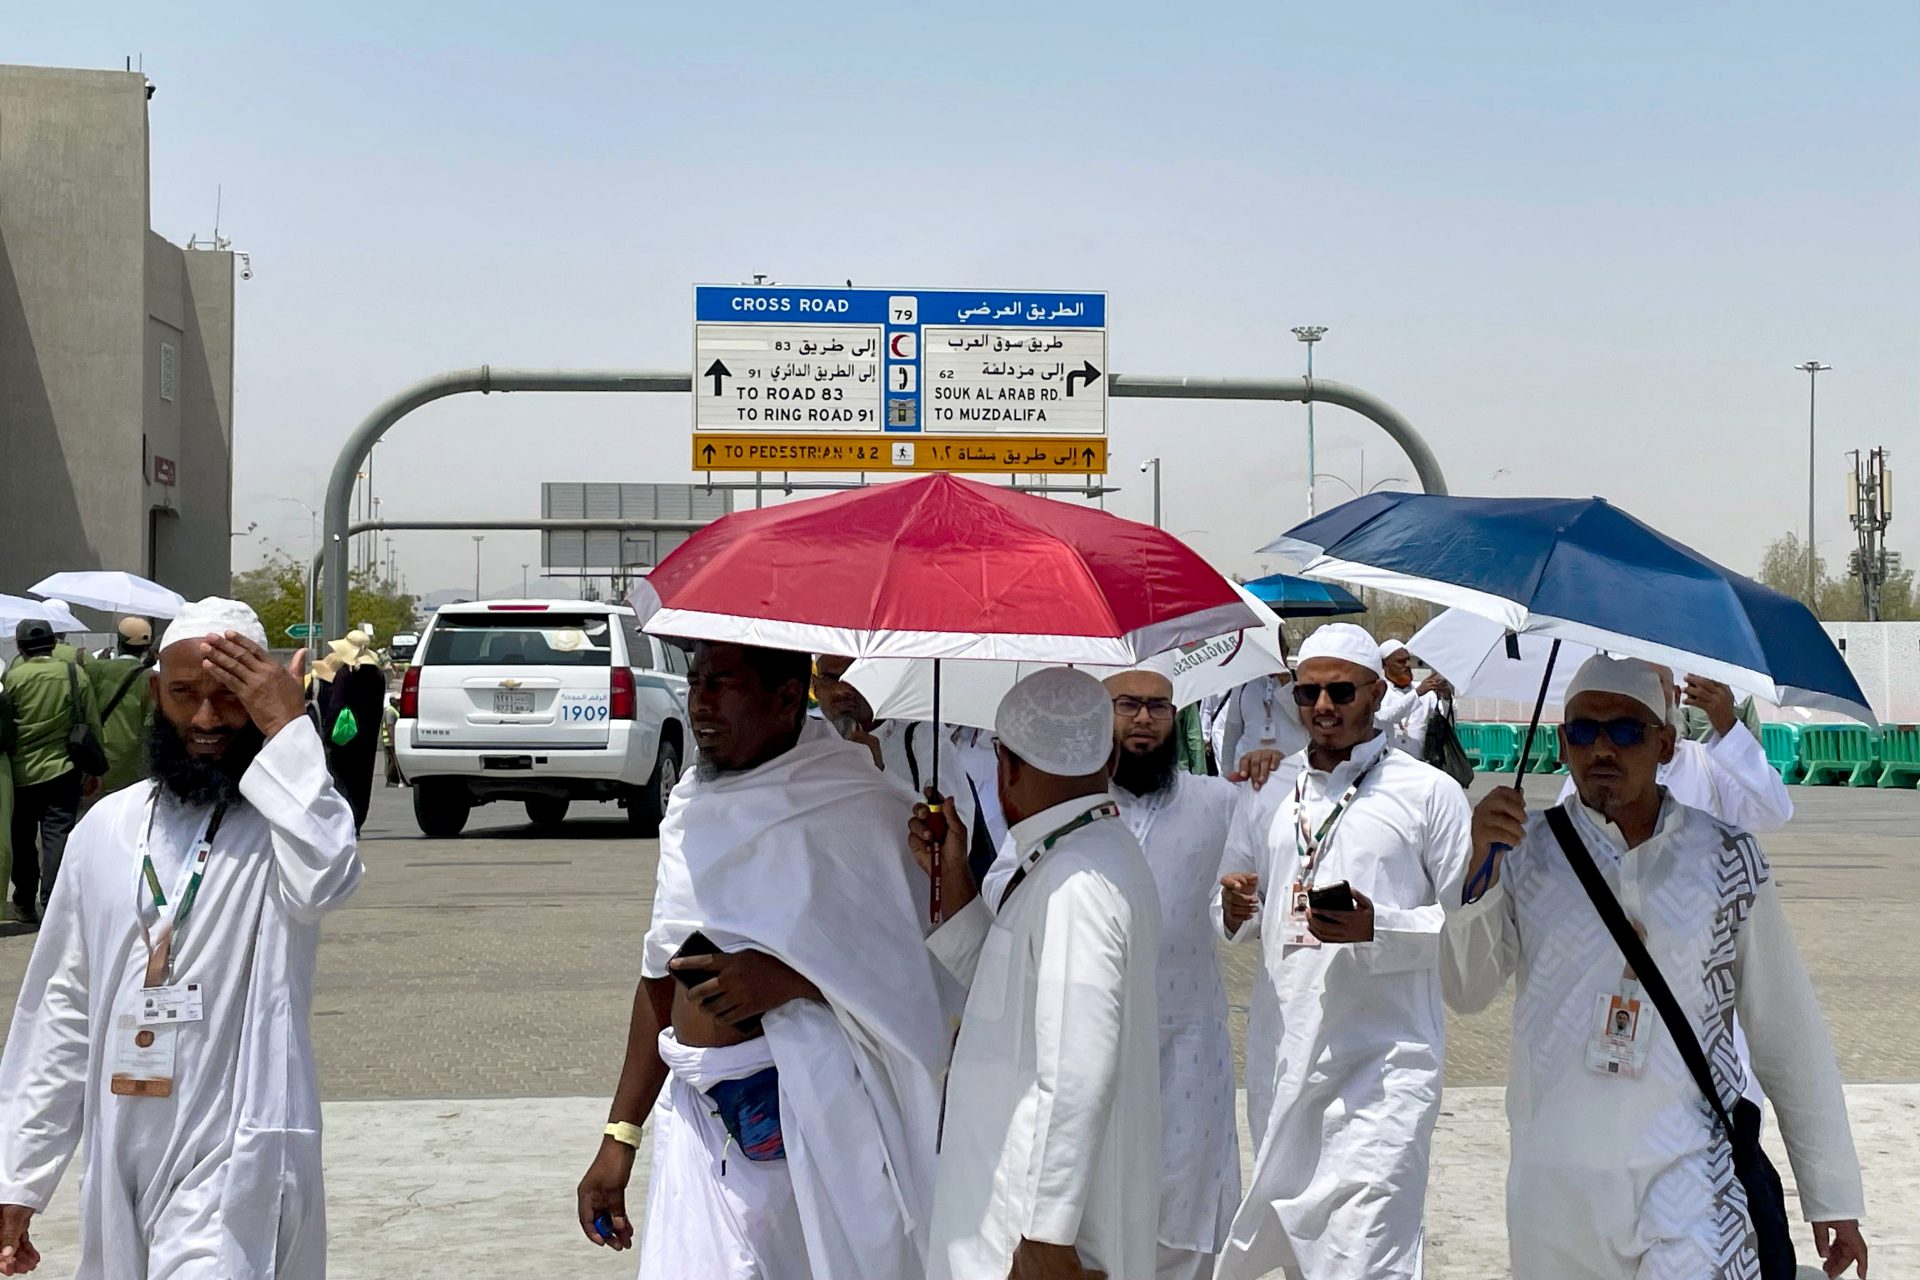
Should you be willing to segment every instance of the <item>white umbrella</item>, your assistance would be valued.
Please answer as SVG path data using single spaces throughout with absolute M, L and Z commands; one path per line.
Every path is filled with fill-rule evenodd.
M 1530 704 L 1539 697 L 1552 639 L 1533 633 L 1511 635 L 1503 624 L 1460 608 L 1447 609 L 1413 635 L 1407 646 L 1410 652 L 1453 685 L 1456 696 L 1508 700 Z M 1564 640 L 1546 694 L 1546 704 L 1557 706 L 1564 702 L 1564 691 L 1578 667 L 1596 651 L 1592 647 Z
M 35 600 L 19 596 L 0 594 L 0 626 L 10 633 L 22 621 L 33 619 L 45 620 L 59 633 L 77 632 L 83 633 L 89 630 L 88 626 L 75 616 L 63 602 L 57 600 L 47 601 Z
M 1137 666 L 1165 674 L 1173 683 L 1175 704 L 1185 706 L 1286 668 L 1279 637 L 1280 619 L 1270 608 L 1236 584 L 1236 589 L 1262 625 L 1152 655 Z M 991 730 L 1001 698 L 1024 676 L 1058 663 L 950 659 L 941 661 L 940 717 L 947 723 Z M 855 662 L 844 677 L 866 697 L 877 719 L 929 721 L 933 718 L 933 661 L 926 659 L 871 658 Z M 1074 664 L 1101 678 L 1129 668 Z
M 186 602 L 180 594 L 140 576 L 120 571 L 74 571 L 53 574 L 30 588 L 36 593 L 108 612 L 159 618 L 173 618 Z

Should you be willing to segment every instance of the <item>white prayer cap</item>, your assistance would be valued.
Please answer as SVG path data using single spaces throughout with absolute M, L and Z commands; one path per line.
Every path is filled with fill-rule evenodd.
M 1363 628 L 1349 623 L 1330 623 L 1320 627 L 1307 637 L 1300 648 L 1298 656 L 1301 662 L 1316 658 L 1338 659 L 1366 669 L 1376 676 L 1384 678 L 1383 650 Z
M 1103 684 L 1089 673 L 1071 668 L 1046 668 L 1020 680 L 1001 700 L 995 719 L 995 732 L 1002 745 L 1015 756 L 1045 773 L 1074 779 L 1097 773 L 1106 766 L 1113 750 L 1113 712 L 1111 698 Z
M 159 648 L 163 652 L 175 644 L 190 640 L 200 640 L 210 635 L 235 632 L 252 641 L 264 650 L 270 647 L 263 627 L 255 611 L 243 602 L 217 597 L 208 597 L 185 605 L 172 619 L 163 634 Z
M 1661 724 L 1668 721 L 1666 682 L 1656 667 L 1640 659 L 1612 657 L 1597 653 L 1582 665 L 1566 688 L 1565 703 L 1570 706 L 1580 694 L 1601 693 L 1620 695 L 1639 703 Z
M 1398 652 L 1404 650 L 1407 646 L 1405 642 L 1396 638 L 1390 638 L 1379 643 L 1378 648 L 1379 655 L 1383 661 Z

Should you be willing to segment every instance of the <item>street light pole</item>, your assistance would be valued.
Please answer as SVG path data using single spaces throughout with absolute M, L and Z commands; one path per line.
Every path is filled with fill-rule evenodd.
M 1809 609 L 1818 609 L 1816 591 L 1815 514 L 1816 460 L 1815 410 L 1817 379 L 1818 373 L 1831 370 L 1831 366 L 1811 360 L 1795 366 L 1795 370 L 1807 373 L 1809 377 L 1809 456 L 1808 479 L 1807 572 L 1807 602 Z
M 471 535 L 475 545 L 475 583 L 474 600 L 478 601 L 481 597 L 481 546 L 485 535 Z
M 1307 472 L 1308 476 L 1307 511 L 1310 518 L 1316 513 L 1315 502 L 1315 482 L 1317 467 L 1315 449 L 1314 404 L 1312 395 L 1313 359 L 1314 344 L 1321 340 L 1328 328 L 1320 325 L 1307 325 L 1292 328 L 1291 333 L 1307 347 L 1306 367 L 1307 397 Z
M 1162 528 L 1161 473 L 1161 458 L 1155 457 L 1143 461 L 1140 468 L 1143 474 L 1151 467 L 1153 474 L 1153 523 L 1155 528 Z
M 528 576 L 529 562 L 524 562 L 521 564 L 522 572 L 522 599 L 530 598 L 528 592 Z

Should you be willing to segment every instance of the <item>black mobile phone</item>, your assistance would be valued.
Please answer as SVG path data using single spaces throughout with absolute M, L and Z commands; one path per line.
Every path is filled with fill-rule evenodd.
M 1331 885 L 1313 888 L 1308 891 L 1309 908 L 1313 910 L 1349 912 L 1358 909 L 1348 882 L 1342 881 Z
M 720 950 L 703 932 L 695 930 L 671 958 L 675 960 L 718 954 Z M 674 968 L 669 970 L 684 987 L 692 988 L 714 977 L 714 971 L 709 969 Z

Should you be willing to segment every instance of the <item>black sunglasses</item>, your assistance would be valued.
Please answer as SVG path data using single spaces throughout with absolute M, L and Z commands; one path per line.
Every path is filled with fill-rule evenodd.
M 1353 702 L 1360 686 L 1354 682 L 1336 682 L 1323 685 L 1294 683 L 1291 687 L 1294 701 L 1299 706 L 1304 708 L 1316 706 L 1323 692 L 1336 705 L 1346 705 Z
M 1592 747 L 1603 731 L 1616 748 L 1629 748 L 1639 746 L 1645 741 L 1648 734 L 1658 726 L 1630 717 L 1622 717 L 1603 722 L 1589 718 L 1570 721 L 1563 726 L 1568 740 L 1573 746 Z

